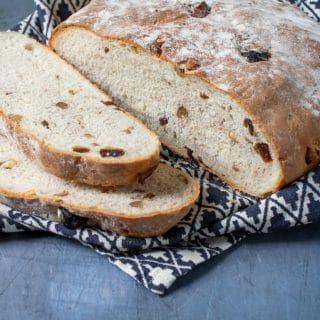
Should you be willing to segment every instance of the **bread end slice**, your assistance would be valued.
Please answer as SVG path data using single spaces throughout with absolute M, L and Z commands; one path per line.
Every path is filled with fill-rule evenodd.
M 159 162 L 160 148 L 159 138 L 142 123 L 127 112 L 112 103 L 112 99 L 87 80 L 77 71 L 54 53 L 47 48 L 33 40 L 16 33 L 0 33 L 1 48 L 0 53 L 1 66 L 0 73 L 0 119 L 2 132 L 30 158 L 35 161 L 48 172 L 66 180 L 93 185 L 111 186 L 116 185 L 127 185 L 144 180 L 157 166 Z
M 198 181 L 192 178 L 188 174 L 161 163 L 151 176 L 145 179 L 144 183 L 127 186 L 107 187 L 96 187 L 72 183 L 49 174 L 27 158 L 24 154 L 20 152 L 4 137 L 0 135 L 0 201 L 23 212 L 34 213 L 38 215 L 51 214 L 61 206 L 77 216 L 88 218 L 91 224 L 95 225 L 104 230 L 110 230 L 122 235 L 138 237 L 148 237 L 161 235 L 178 223 L 188 212 L 198 198 L 200 187 Z
M 77 217 L 82 217 L 86 218 L 85 225 L 99 228 L 104 231 L 111 231 L 123 236 L 138 237 L 152 237 L 162 235 L 176 225 L 190 210 L 197 197 L 196 191 L 186 204 L 182 204 L 180 208 L 175 208 L 169 211 L 165 214 L 161 212 L 149 216 L 133 218 L 122 216 L 114 216 L 98 213 L 95 211 L 87 211 L 66 209 L 72 214 Z M 57 204 L 51 204 L 50 201 L 44 201 L 29 193 L 21 194 L 10 193 L 6 190 L 0 189 L 0 202 L 21 212 L 41 217 L 51 221 L 64 223 L 64 217 L 61 217 L 62 213 L 61 207 Z

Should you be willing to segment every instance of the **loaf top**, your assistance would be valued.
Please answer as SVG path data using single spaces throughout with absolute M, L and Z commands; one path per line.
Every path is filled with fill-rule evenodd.
M 283 181 L 289 181 L 316 165 L 320 158 L 320 28 L 318 24 L 294 7 L 274 0 L 209 0 L 205 2 L 172 0 L 150 1 L 130 0 L 121 1 L 113 0 L 93 0 L 89 5 L 74 15 L 62 25 L 59 29 L 73 25 L 85 27 L 105 37 L 124 41 L 162 60 L 172 63 L 182 76 L 197 76 L 216 89 L 227 95 L 245 109 L 276 151 L 276 157 L 283 169 Z

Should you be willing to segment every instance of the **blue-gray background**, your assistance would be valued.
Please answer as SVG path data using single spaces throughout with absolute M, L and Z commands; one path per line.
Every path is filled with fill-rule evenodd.
M 177 320 L 202 319 L 284 319 L 293 320 L 298 319 L 311 320 L 320 318 L 320 224 L 293 229 L 279 234 L 255 236 L 246 241 L 240 246 L 201 266 L 188 276 L 178 281 L 165 297 L 161 298 L 152 294 L 94 252 L 73 241 L 42 233 L 37 233 L 16 235 L 0 234 L 0 320 L 31 319 L 131 319 L 148 320 L 173 319 Z M 0 30 L 5 30 L 33 10 L 32 0 L 0 0 Z

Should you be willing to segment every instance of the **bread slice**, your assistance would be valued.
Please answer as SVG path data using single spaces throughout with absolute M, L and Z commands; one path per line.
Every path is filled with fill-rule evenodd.
M 133 112 L 161 137 L 162 142 L 180 153 L 197 160 L 237 189 L 259 196 L 271 193 L 302 175 L 320 162 L 320 90 L 320 38 L 319 25 L 292 6 L 276 1 L 263 0 L 255 1 L 213 0 L 203 1 L 165 0 L 144 2 L 139 0 L 92 0 L 89 5 L 71 17 L 54 31 L 49 44 L 57 53 L 76 67 L 89 79 L 116 98 L 129 110 Z
M 34 160 L 50 173 L 68 180 L 93 185 L 126 185 L 142 180 L 156 168 L 159 162 L 160 144 L 158 137 L 130 114 L 113 104 L 111 98 L 99 90 L 69 65 L 51 51 L 37 42 L 17 33 L 0 33 L 0 116 L 2 131 L 23 150 L 28 157 Z
M 172 227 L 183 217 L 187 214 L 199 195 L 199 183 L 184 172 L 161 163 L 151 176 L 142 184 L 136 184 L 129 186 L 107 187 L 97 187 L 77 184 L 69 182 L 47 173 L 20 152 L 4 137 L 0 135 L 0 186 L 1 202 L 22 210 L 33 211 L 41 213 L 49 207 L 64 207 L 76 215 L 86 217 L 100 226 L 103 230 L 110 230 L 123 235 L 142 237 L 154 236 L 162 234 Z

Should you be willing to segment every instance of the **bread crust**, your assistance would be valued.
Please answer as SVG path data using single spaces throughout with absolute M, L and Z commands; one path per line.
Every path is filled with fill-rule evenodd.
M 67 208 L 73 215 L 84 217 L 89 219 L 91 225 L 95 225 L 103 230 L 112 231 L 123 236 L 142 237 L 149 237 L 158 236 L 163 234 L 179 222 L 189 211 L 199 196 L 200 190 L 199 184 L 196 180 L 192 179 L 185 173 L 181 171 L 181 174 L 187 177 L 193 187 L 193 192 L 185 203 L 165 211 L 156 211 L 148 213 L 131 215 L 125 212 L 108 211 L 97 207 L 83 207 L 66 202 L 63 198 L 59 198 L 45 195 L 37 195 L 33 192 L 17 193 L 10 190 L 0 188 L 1 202 L 9 206 L 28 213 L 33 213 L 37 215 L 43 216 L 43 214 L 52 214 L 60 207 Z M 60 221 L 55 219 L 53 221 Z
M 129 185 L 137 182 L 141 182 L 150 175 L 158 166 L 160 159 L 160 141 L 157 135 L 146 127 L 141 121 L 137 119 L 129 112 L 111 103 L 111 105 L 106 105 L 105 108 L 116 108 L 132 119 L 138 124 L 143 127 L 156 142 L 156 146 L 153 152 L 146 156 L 130 160 L 120 159 L 106 159 L 90 157 L 80 154 L 66 151 L 55 148 L 20 126 L 18 121 L 11 117 L 0 109 L 0 120 L 2 124 L 2 130 L 12 142 L 18 146 L 30 160 L 37 161 L 42 168 L 50 173 L 66 180 L 91 185 L 111 186 L 120 185 Z M 83 77 L 74 67 L 70 65 L 53 52 L 40 44 L 36 46 L 42 46 L 50 55 L 54 55 L 63 64 L 74 71 L 80 79 L 100 92 L 104 97 L 104 101 L 108 101 L 112 102 L 112 98 L 103 92 L 96 86 Z
M 231 1 L 206 1 L 211 6 L 212 21 L 218 17 L 220 22 L 217 29 L 214 25 L 202 23 L 201 18 L 194 22 L 181 3 L 163 8 L 161 3 L 149 4 L 152 10 L 145 10 L 146 15 L 138 11 L 137 1 L 126 1 L 127 7 L 117 12 L 111 3 L 99 0 L 94 0 L 90 4 L 56 28 L 49 41 L 49 47 L 54 49 L 54 44 L 62 33 L 71 28 L 82 28 L 104 39 L 117 41 L 127 44 L 139 52 L 179 68 L 180 50 L 191 44 L 180 36 L 179 29 L 184 30 L 192 24 L 192 28 L 199 33 L 205 31 L 213 41 L 220 31 L 237 34 L 237 26 L 232 27 L 232 21 L 236 19 L 247 25 L 254 22 L 258 13 L 266 18 L 258 21 L 261 25 L 266 21 L 272 21 L 272 16 L 279 17 L 279 22 L 273 24 L 275 41 L 292 45 L 296 60 L 285 61 L 275 53 L 270 60 L 257 63 L 248 63 L 243 57 L 217 56 L 205 46 L 201 47 L 202 51 L 201 59 L 196 52 L 189 52 L 188 58 L 197 62 L 198 66 L 195 70 L 185 70 L 183 76 L 201 79 L 213 89 L 221 93 L 249 114 L 254 124 L 266 138 L 280 173 L 275 183 L 266 194 L 272 193 L 306 173 L 320 163 L 320 126 L 316 100 L 307 94 L 305 88 L 313 88 L 316 93 L 320 84 L 319 76 L 312 77 L 313 72 L 320 69 L 320 36 L 314 32 L 319 26 L 296 9 L 284 4 L 268 1 L 259 1 L 253 2 L 248 0 L 232 4 L 234 8 L 234 16 L 230 8 L 223 10 Z M 161 34 L 169 33 L 167 46 L 162 47 L 160 55 L 152 50 L 151 42 L 143 42 L 142 34 Z M 256 40 L 257 47 L 262 41 L 271 46 L 270 28 L 265 32 L 261 32 Z M 98 22 L 97 15 L 103 10 L 108 13 L 108 20 L 103 21 L 103 15 Z M 222 72 L 211 67 L 219 63 L 223 65 Z M 140 33 L 136 33 L 129 28 L 130 25 L 138 26 Z M 235 188 L 245 192 L 241 187 L 234 185 Z M 286 13 L 286 19 L 281 18 L 282 13 Z M 293 52 L 285 52 L 288 58 Z M 268 72 L 282 70 L 282 73 Z M 169 22 L 171 29 L 166 28 Z M 226 49 L 222 44 L 221 51 Z M 306 160 L 309 151 L 310 159 Z M 261 197 L 265 194 L 254 194 Z M 122 19 L 126 14 L 130 17 Z M 214 173 L 214 167 L 209 169 Z M 199 40 L 194 36 L 193 41 Z M 117 26 L 116 31 L 112 26 Z

